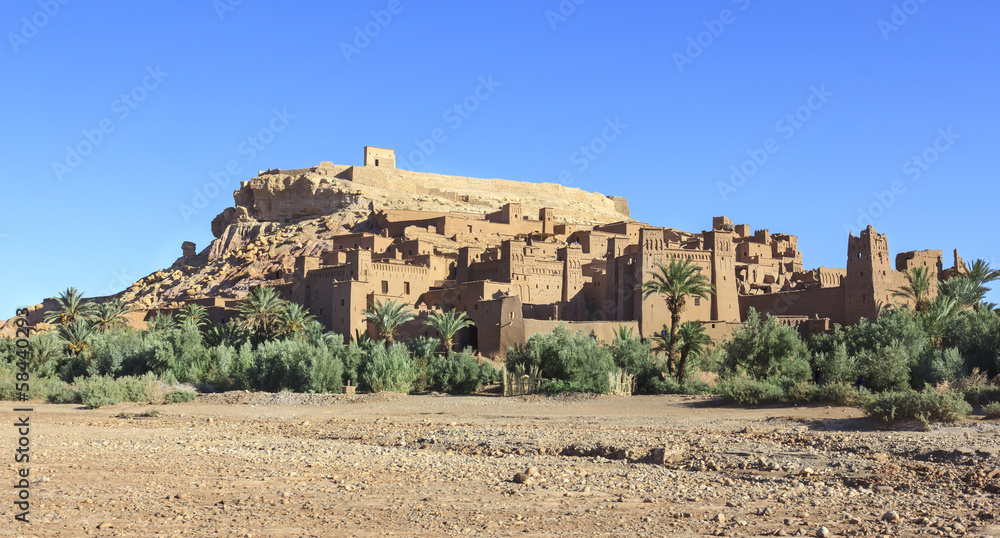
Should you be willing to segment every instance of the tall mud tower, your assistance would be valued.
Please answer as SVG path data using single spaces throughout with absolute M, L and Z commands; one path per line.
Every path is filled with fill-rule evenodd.
M 845 323 L 856 324 L 861 318 L 876 319 L 881 308 L 891 305 L 891 294 L 892 270 L 888 250 L 886 234 L 878 234 L 870 224 L 857 238 L 852 233 L 848 240 L 848 256 L 845 283 Z

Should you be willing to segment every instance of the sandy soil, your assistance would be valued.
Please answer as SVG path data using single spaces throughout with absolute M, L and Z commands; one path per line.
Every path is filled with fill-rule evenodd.
M 356 396 L 239 393 L 206 395 L 193 403 L 159 406 L 124 404 L 89 411 L 78 405 L 34 404 L 30 419 L 30 524 L 14 521 L 17 471 L 13 456 L 18 439 L 13 402 L 2 403 L 3 449 L 8 451 L 1 533 L 5 536 L 159 536 L 536 535 L 861 535 L 1000 536 L 1000 424 L 979 417 L 930 431 L 880 429 L 856 409 L 820 406 L 743 409 L 722 406 L 712 397 L 642 396 L 627 398 L 604 396 L 516 397 L 376 394 Z M 157 417 L 130 416 L 153 409 L 160 411 Z

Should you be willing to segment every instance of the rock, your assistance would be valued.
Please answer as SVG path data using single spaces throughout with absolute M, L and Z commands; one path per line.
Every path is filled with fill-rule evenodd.
M 514 475 L 513 480 L 515 483 L 519 484 L 523 484 L 529 481 L 529 477 L 527 474 L 518 472 Z
M 680 451 L 673 451 L 662 448 L 653 449 L 653 455 L 654 463 L 661 465 L 672 464 L 684 460 L 684 453 Z
M 724 515 L 720 513 L 719 513 L 711 519 L 711 522 L 716 523 L 720 523 L 725 521 L 726 519 Z
M 875 486 L 874 490 L 876 493 L 883 494 L 889 494 L 894 492 L 894 488 L 890 486 L 885 485 Z
M 827 527 L 823 526 L 816 531 L 816 537 L 819 538 L 827 538 L 833 535 L 831 532 Z
M 532 477 L 539 476 L 540 472 L 538 468 L 533 466 L 527 469 L 526 474 L 527 476 Z
M 900 521 L 901 518 L 897 511 L 889 511 L 882 515 L 881 519 L 888 522 L 892 523 Z

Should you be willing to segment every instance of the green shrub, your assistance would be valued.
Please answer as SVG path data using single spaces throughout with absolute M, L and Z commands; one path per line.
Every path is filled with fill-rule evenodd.
M 756 309 L 750 308 L 746 322 L 735 329 L 731 338 L 721 344 L 726 356 L 724 377 L 745 375 L 751 378 L 761 380 L 776 378 L 786 378 L 795 381 L 804 381 L 811 378 L 810 355 L 807 345 L 802 341 L 797 330 L 779 324 L 774 316 L 767 314 L 763 321 Z
M 103 406 L 116 404 L 125 400 L 127 395 L 124 387 L 124 383 L 109 377 L 101 376 L 94 376 L 75 382 L 76 392 L 82 404 L 91 409 L 95 409 Z
M 986 418 L 991 419 L 996 419 L 1000 418 L 1000 402 L 991 402 L 983 407 Z
M 945 341 L 952 345 L 957 346 L 961 354 L 967 361 L 967 370 L 978 368 L 990 377 L 1000 375 L 1000 311 L 992 311 L 983 307 L 978 311 L 961 311 L 946 332 Z
M 853 383 L 859 374 L 856 360 L 848 354 L 846 343 L 836 343 L 828 352 L 820 351 L 813 354 L 813 365 L 820 373 L 820 381 L 824 384 Z
M 402 393 L 410 392 L 417 374 L 414 363 L 409 354 L 406 346 L 400 343 L 395 343 L 388 348 L 381 345 L 375 345 L 367 355 L 363 368 L 362 378 L 370 389 L 375 392 L 387 391 Z
M 857 406 L 862 404 L 871 393 L 866 388 L 860 391 L 851 384 L 845 383 L 825 383 L 821 385 L 810 383 L 798 383 L 786 392 L 786 401 L 798 403 L 832 403 L 842 406 Z
M 965 361 L 957 348 L 938 349 L 934 348 L 927 348 L 920 356 L 917 365 L 911 370 L 911 384 L 916 388 L 921 388 L 925 385 L 935 385 L 942 382 L 956 383 L 964 374 Z
M 124 375 L 140 375 L 148 371 L 151 364 L 155 362 L 157 349 L 161 347 L 161 356 L 169 344 L 161 339 L 158 335 L 147 335 L 141 332 L 129 330 L 117 330 L 95 336 L 91 348 L 91 358 L 87 370 L 89 375 L 119 376 Z
M 475 392 L 481 387 L 497 380 L 499 374 L 494 367 L 487 363 L 480 363 L 467 348 L 465 352 L 431 358 L 428 368 L 431 385 L 437 390 L 451 394 L 466 394 Z
M 343 377 L 344 382 L 356 387 L 360 384 L 361 380 L 363 352 L 356 343 L 352 342 L 347 346 L 345 346 L 341 356 L 344 370 Z
M 865 381 L 865 386 L 874 392 L 891 391 L 905 391 L 910 388 L 910 358 L 907 353 L 907 348 L 898 342 L 894 342 L 887 346 L 878 348 L 873 351 L 862 351 L 857 357 L 858 369 Z
M 1000 402 L 1000 386 L 994 385 L 974 385 L 961 389 L 964 399 L 971 404 L 975 406 L 984 406 L 994 402 Z
M 185 390 L 171 390 L 164 395 L 165 403 L 171 404 L 172 403 L 180 403 L 189 402 L 195 400 L 197 396 L 196 392 Z
M 540 387 L 540 392 L 553 394 L 557 393 L 572 392 L 592 392 L 588 390 L 589 386 L 578 382 L 573 382 L 556 379 L 552 379 L 542 383 Z
M 519 363 L 527 370 L 532 366 L 537 366 L 545 379 L 565 381 L 580 391 L 603 393 L 608 391 L 608 373 L 614 371 L 616 367 L 610 352 L 593 338 L 585 335 L 581 331 L 574 335 L 569 333 L 563 325 L 558 325 L 552 333 L 532 335 L 525 345 L 509 349 L 505 368 L 513 372 Z
M 958 393 L 952 391 L 940 392 L 927 386 L 923 391 L 893 391 L 876 394 L 863 404 L 863 409 L 872 417 L 887 423 L 894 423 L 902 421 L 915 419 L 926 425 L 933 421 L 944 421 L 949 422 L 958 420 L 971 414 L 972 408 Z
M 690 395 L 699 394 L 719 394 L 721 389 L 717 386 L 712 386 L 700 381 L 687 381 L 681 384 L 677 383 L 673 378 L 660 379 L 658 376 L 647 381 L 645 386 L 646 394 L 686 394 Z
M 342 384 L 343 365 L 338 357 L 326 346 L 317 346 L 304 339 L 290 339 L 264 342 L 254 351 L 244 351 L 248 346 L 241 348 L 238 359 L 238 370 L 242 370 L 241 376 L 253 389 L 275 392 L 285 389 L 300 392 L 340 392 Z M 250 353 L 249 358 L 244 355 Z
M 434 383 L 433 376 L 430 365 L 435 356 L 435 352 L 440 346 L 440 340 L 431 337 L 421 336 L 407 341 L 407 346 L 410 351 L 416 373 L 415 379 L 413 383 L 413 390 L 416 392 L 423 392 L 431 388 Z
M 728 402 L 753 407 L 781 402 L 785 399 L 786 391 L 780 382 L 776 380 L 760 380 L 741 376 L 727 379 L 720 384 L 719 389 L 724 399 Z

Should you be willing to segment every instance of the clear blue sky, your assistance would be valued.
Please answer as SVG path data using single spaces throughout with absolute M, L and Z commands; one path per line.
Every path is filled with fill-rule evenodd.
M 232 191 L 260 169 L 308 167 L 322 161 L 361 165 L 363 145 L 390 147 L 415 170 L 467 176 L 553 182 L 628 198 L 634 219 L 699 232 L 718 214 L 758 228 L 797 235 L 806 266 L 845 267 L 848 228 L 871 223 L 889 236 L 890 251 L 941 249 L 949 267 L 952 248 L 1000 267 L 996 209 L 1000 171 L 1000 107 L 997 102 L 1000 73 L 1000 3 L 985 1 L 858 0 L 766 3 L 758 0 L 687 2 L 564 1 L 437 3 L 407 0 L 346 2 L 234 0 L 170 2 L 84 2 L 79 0 L 3 1 L 0 67 L 4 80 L 0 137 L 3 171 L 0 223 L 0 319 L 73 285 L 92 296 L 112 293 L 177 259 L 185 239 L 207 247 L 212 217 L 232 203 Z M 211 176 L 232 162 L 241 171 L 216 189 Z

